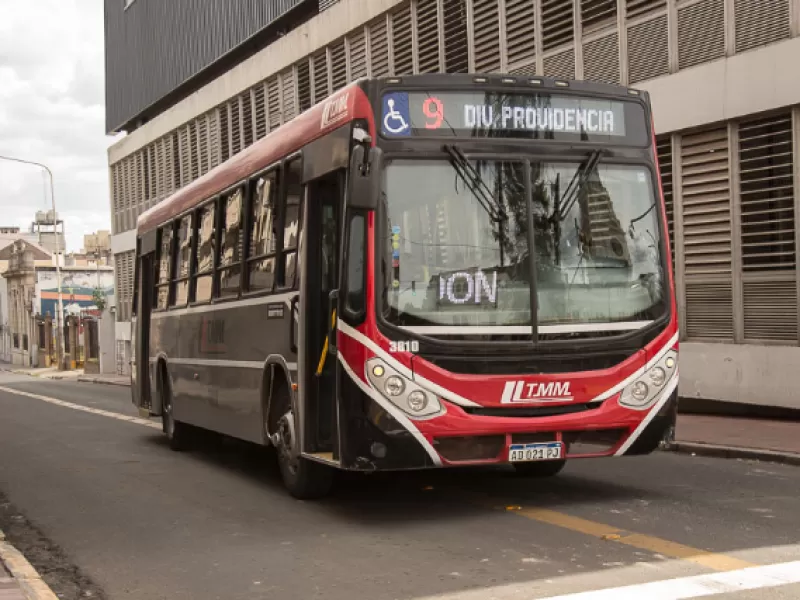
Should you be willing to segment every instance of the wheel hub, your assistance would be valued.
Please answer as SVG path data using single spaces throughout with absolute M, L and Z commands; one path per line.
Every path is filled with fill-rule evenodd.
M 284 461 L 294 470 L 297 464 L 295 448 L 296 441 L 294 423 L 292 411 L 288 411 L 281 418 L 278 423 L 277 437 L 278 439 L 277 449 L 281 454 Z

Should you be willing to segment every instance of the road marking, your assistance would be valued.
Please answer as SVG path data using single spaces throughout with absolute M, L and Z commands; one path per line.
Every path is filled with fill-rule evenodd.
M 59 406 L 79 411 L 137 424 L 155 429 L 162 430 L 162 424 L 150 420 L 141 418 L 89 407 L 65 401 L 55 398 L 32 393 L 3 386 L 0 386 L 0 391 L 23 396 L 29 397 Z
M 670 557 L 692 562 L 716 571 L 732 571 L 754 567 L 754 564 L 737 558 L 691 547 L 664 539 L 628 531 L 609 525 L 551 510 L 531 507 L 509 506 L 505 510 L 521 517 L 573 531 L 607 541 L 618 543 Z M 497 509 L 496 501 L 489 497 L 479 497 L 473 494 L 472 499 L 481 504 Z
M 549 597 L 542 600 L 639 600 L 643 598 L 663 600 L 679 600 L 703 597 L 749 590 L 779 587 L 800 582 L 800 561 L 786 563 L 753 567 L 732 571 L 658 581 L 642 584 Z

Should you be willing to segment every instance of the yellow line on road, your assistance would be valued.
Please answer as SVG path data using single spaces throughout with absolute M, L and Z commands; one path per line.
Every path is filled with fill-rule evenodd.
M 648 551 L 668 557 L 688 561 L 716 571 L 729 571 L 756 566 L 752 563 L 737 558 L 692 547 L 656 537 L 628 531 L 620 528 L 547 509 L 518 506 L 498 507 L 497 502 L 485 496 L 471 498 L 477 503 L 496 509 L 503 509 L 518 516 L 590 536 L 606 541 L 621 544 Z

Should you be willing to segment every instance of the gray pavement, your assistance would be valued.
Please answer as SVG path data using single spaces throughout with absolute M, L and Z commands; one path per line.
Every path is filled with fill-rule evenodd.
M 41 381 L 18 375 L 0 374 L 0 491 L 110 599 L 203 599 L 323 598 L 327 600 L 432 598 L 531 599 L 729 571 L 800 560 L 800 519 L 797 512 L 800 469 L 791 466 L 663 453 L 632 459 L 574 462 L 556 479 L 545 481 L 522 480 L 501 469 L 342 477 L 335 497 L 315 503 L 293 501 L 283 490 L 269 451 L 210 436 L 192 453 L 171 453 L 158 430 L 12 393 L 7 388 L 135 417 L 128 388 L 62 381 Z M 714 596 L 725 599 L 800 598 L 798 584 Z

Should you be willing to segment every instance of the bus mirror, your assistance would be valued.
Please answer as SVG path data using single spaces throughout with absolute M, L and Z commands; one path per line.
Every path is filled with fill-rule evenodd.
M 382 151 L 376 147 L 368 148 L 360 144 L 353 148 L 350 164 L 349 189 L 348 206 L 355 209 L 376 210 L 380 189 L 380 167 L 382 160 Z

